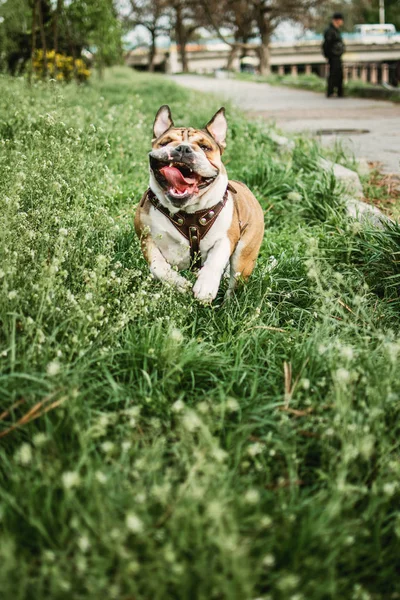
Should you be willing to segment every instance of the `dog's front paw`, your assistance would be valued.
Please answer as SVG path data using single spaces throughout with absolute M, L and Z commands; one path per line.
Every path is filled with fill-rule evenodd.
M 206 303 L 211 303 L 215 298 L 219 289 L 220 279 L 209 273 L 205 271 L 201 271 L 195 284 L 193 288 L 193 292 L 195 297 L 200 301 Z
M 191 282 L 184 277 L 179 275 L 178 274 L 174 280 L 174 284 L 180 292 L 184 293 L 190 290 L 191 286 Z

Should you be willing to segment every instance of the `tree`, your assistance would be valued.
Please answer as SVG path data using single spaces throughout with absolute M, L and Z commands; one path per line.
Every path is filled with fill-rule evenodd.
M 202 5 L 209 22 L 217 32 L 220 37 L 233 48 L 251 48 L 257 51 L 259 58 L 259 68 L 261 75 L 270 73 L 269 46 L 272 33 L 282 20 L 291 20 L 297 22 L 309 24 L 312 13 L 316 8 L 328 2 L 325 0 L 250 0 L 244 4 L 241 0 L 221 0 L 219 12 L 226 15 L 233 14 L 235 18 L 217 23 L 215 19 L 215 12 L 211 4 L 211 0 L 202 0 Z M 259 42 L 250 44 L 244 40 L 243 34 L 239 32 L 239 27 L 243 23 L 242 14 L 246 15 L 247 31 L 257 35 Z M 226 24 L 232 28 L 234 37 L 233 42 L 221 33 L 221 27 Z M 237 41 L 241 36 L 243 41 Z
M 189 69 L 187 54 L 187 45 L 190 40 L 197 29 L 206 24 L 203 10 L 200 3 L 195 0 L 167 0 L 171 16 L 172 31 L 176 42 L 178 46 L 181 62 L 183 72 L 187 72 Z
M 364 1 L 361 10 L 361 17 L 360 21 L 367 23 L 379 23 L 379 0 L 371 0 L 367 1 Z M 400 0 L 385 0 L 385 19 L 386 23 L 391 23 L 395 25 L 397 30 L 400 31 Z
M 66 31 L 68 42 L 72 56 L 79 56 L 83 48 L 88 47 L 93 49 L 95 54 L 95 61 L 101 78 L 105 66 L 113 64 L 121 59 L 122 51 L 122 46 L 121 42 L 122 30 L 117 11 L 113 0 L 72 0 L 64 6 L 63 17 L 62 21 Z
M 148 69 L 150 72 L 154 71 L 154 63 L 157 49 L 156 45 L 157 37 L 164 33 L 168 33 L 170 29 L 165 19 L 167 4 L 166 0 L 130 0 L 132 11 L 127 20 L 130 25 L 136 26 L 140 25 L 146 28 L 149 33 L 151 38 L 149 50 Z
M 31 40 L 31 32 L 32 18 L 31 7 L 28 0 L 7 0 L 0 4 L 0 68 L 8 69 L 9 73 L 16 74 L 22 72 L 25 65 L 29 60 L 30 56 Z
M 118 61 L 123 53 L 121 39 L 122 31 L 114 0 L 69 0 L 64 2 L 60 0 L 7 0 L 0 4 L 0 46 L 1 54 L 5 55 L 9 71 L 14 74 L 22 71 L 24 65 L 38 48 L 43 50 L 43 74 L 46 75 L 47 50 L 56 50 L 64 54 L 71 54 L 75 60 L 80 57 L 83 49 L 91 47 L 96 50 L 96 59 L 100 74 L 105 66 Z
M 203 8 L 205 12 L 205 20 L 218 34 L 231 48 L 227 65 L 228 69 L 232 68 L 233 62 L 240 50 L 245 53 L 247 48 L 256 46 L 253 44 L 249 44 L 249 40 L 256 35 L 254 28 L 254 17 L 252 12 L 248 10 L 248 4 L 247 0 L 225 0 L 211 7 L 207 1 L 203 3 Z M 222 28 L 231 30 L 234 40 L 233 42 L 221 33 Z

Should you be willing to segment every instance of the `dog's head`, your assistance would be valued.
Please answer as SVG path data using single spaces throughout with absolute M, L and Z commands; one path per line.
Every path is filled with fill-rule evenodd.
M 174 125 L 169 107 L 165 105 L 158 110 L 154 123 L 153 131 L 152 150 L 149 155 L 151 172 L 166 197 L 173 206 L 183 208 L 196 202 L 216 181 L 221 174 L 227 174 L 221 158 L 225 145 L 227 126 L 224 107 L 220 109 L 207 124 L 204 129 L 199 129 L 176 127 Z

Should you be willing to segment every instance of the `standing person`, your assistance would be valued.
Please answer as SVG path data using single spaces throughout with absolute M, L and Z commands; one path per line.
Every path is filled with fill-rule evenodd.
M 345 48 L 340 31 L 340 27 L 342 27 L 344 23 L 344 18 L 342 13 L 337 12 L 333 14 L 331 23 L 324 33 L 323 51 L 324 55 L 329 61 L 329 74 L 327 92 L 327 96 L 328 98 L 332 96 L 336 87 L 338 97 L 343 97 L 343 69 L 341 56 L 344 52 Z

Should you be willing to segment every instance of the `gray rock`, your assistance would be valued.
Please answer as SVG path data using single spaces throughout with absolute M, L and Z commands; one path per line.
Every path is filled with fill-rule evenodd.
M 319 162 L 322 168 L 328 171 L 332 170 L 335 176 L 341 183 L 344 193 L 344 198 L 348 215 L 361 223 L 369 223 L 380 228 L 384 228 L 385 224 L 393 221 L 378 209 L 378 208 L 363 201 L 363 191 L 361 182 L 358 173 L 343 166 L 321 158 Z
M 270 130 L 267 134 L 270 139 L 280 147 L 283 147 L 288 149 L 291 150 L 295 147 L 295 145 L 294 141 L 287 138 L 278 134 L 276 131 Z
M 376 207 L 366 203 L 358 199 L 348 197 L 350 198 L 346 198 L 346 207 L 348 215 L 361 223 L 368 222 L 376 227 L 383 228 L 386 223 L 392 222 L 394 221 L 385 215 Z
M 360 176 L 368 176 L 370 173 L 370 167 L 366 158 L 356 158 L 357 171 Z
M 319 161 L 320 166 L 327 171 L 333 171 L 334 175 L 340 182 L 344 191 L 354 197 L 363 198 L 363 188 L 358 173 L 338 164 L 322 158 Z

